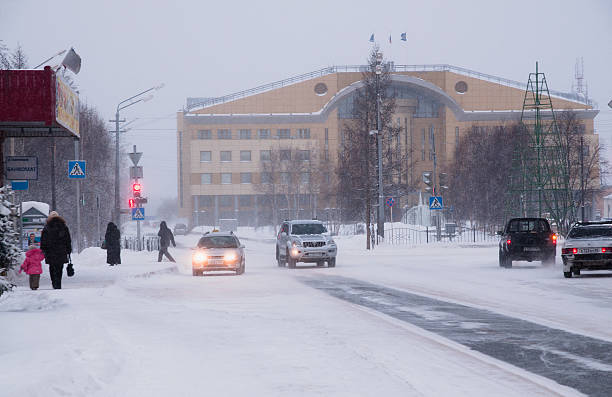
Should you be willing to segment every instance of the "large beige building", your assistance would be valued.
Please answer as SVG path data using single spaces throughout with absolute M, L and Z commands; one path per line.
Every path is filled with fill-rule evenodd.
M 218 219 L 236 218 L 243 224 L 272 223 L 265 191 L 260 185 L 266 182 L 264 166 L 272 150 L 289 147 L 301 150 L 301 161 L 308 161 L 314 150 L 319 158 L 328 158 L 333 165 L 343 141 L 342 126 L 350 118 L 354 93 L 362 86 L 362 73 L 368 66 L 335 66 L 218 98 L 188 98 L 186 108 L 177 116 L 178 152 L 178 194 L 180 215 L 189 219 L 194 224 L 218 224 Z M 402 130 L 401 149 L 411 155 L 413 166 L 406 177 L 419 186 L 422 171 L 432 169 L 432 154 L 435 150 L 438 166 L 442 168 L 452 157 L 460 135 L 473 126 L 484 128 L 514 123 L 520 120 L 526 84 L 447 65 L 391 65 L 392 87 L 395 93 L 397 106 L 394 121 Z M 586 134 L 593 138 L 593 119 L 598 112 L 577 95 L 550 90 L 554 109 L 574 109 L 584 124 Z M 322 212 L 334 204 L 320 200 L 305 187 L 295 208 L 301 209 L 300 217 Z M 287 199 L 277 201 L 278 217 L 291 216 Z M 306 174 L 301 182 L 308 186 L 309 179 Z

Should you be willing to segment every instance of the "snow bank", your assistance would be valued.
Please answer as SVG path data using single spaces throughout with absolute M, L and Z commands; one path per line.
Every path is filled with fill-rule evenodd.
M 41 291 L 38 295 L 24 289 L 20 290 L 17 290 L 12 293 L 3 294 L 0 298 L 0 312 L 30 312 L 49 311 L 66 305 L 56 296 L 51 296 L 49 293 Z

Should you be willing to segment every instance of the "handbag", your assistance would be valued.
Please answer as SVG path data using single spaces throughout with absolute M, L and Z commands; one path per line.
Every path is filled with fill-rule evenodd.
M 107 245 L 106 240 L 104 240 L 101 245 L 101 249 L 107 250 L 105 249 L 107 249 Z
M 69 262 L 66 269 L 68 278 L 69 277 L 73 277 L 75 273 L 71 259 L 70 255 L 69 257 Z

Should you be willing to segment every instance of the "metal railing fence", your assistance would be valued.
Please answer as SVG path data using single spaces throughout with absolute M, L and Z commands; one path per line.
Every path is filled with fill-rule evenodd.
M 142 236 L 139 241 L 135 236 L 128 236 L 123 238 L 122 244 L 122 248 L 131 250 L 140 251 L 146 250 L 150 252 L 159 250 L 159 246 L 160 238 L 157 236 Z
M 392 245 L 419 245 L 440 242 L 471 243 L 493 243 L 499 241 L 499 237 L 495 233 L 498 229 L 492 227 L 470 228 L 458 226 L 454 233 L 449 233 L 443 230 L 438 234 L 436 227 L 427 227 L 424 229 L 418 229 L 406 227 L 395 228 L 385 228 L 385 242 Z

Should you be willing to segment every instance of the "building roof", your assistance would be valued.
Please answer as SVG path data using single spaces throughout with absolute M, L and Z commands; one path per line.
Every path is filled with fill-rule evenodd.
M 353 73 L 357 72 L 361 73 L 369 70 L 369 65 L 342 65 L 338 66 L 332 66 L 271 83 L 219 97 L 197 98 L 187 98 L 187 102 L 184 111 L 187 112 L 225 103 L 283 87 L 315 78 L 337 73 Z M 392 72 L 450 72 L 491 82 L 523 90 L 526 90 L 526 84 L 516 81 L 463 68 L 447 64 L 417 65 L 396 65 L 390 62 L 389 66 Z M 549 90 L 551 96 L 553 96 L 587 105 L 593 105 L 593 102 L 584 97 L 574 93 L 567 93 L 553 90 Z

